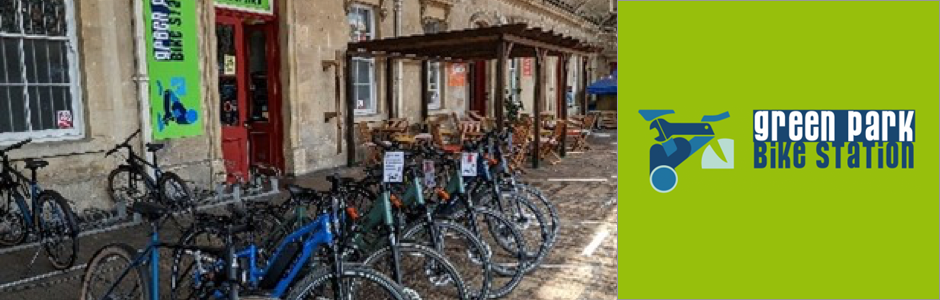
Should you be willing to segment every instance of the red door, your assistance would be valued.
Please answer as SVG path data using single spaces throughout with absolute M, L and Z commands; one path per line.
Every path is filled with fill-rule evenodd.
M 249 87 L 248 98 L 249 104 L 248 115 L 250 151 L 250 164 L 257 167 L 261 170 L 283 170 L 284 165 L 282 148 L 280 112 L 281 110 L 278 79 L 279 70 L 277 68 L 279 60 L 277 51 L 276 32 L 277 25 L 274 21 L 262 24 L 246 26 L 245 34 L 247 53 L 249 80 Z
M 470 110 L 477 112 L 482 116 L 487 116 L 487 107 L 486 105 L 488 96 L 487 87 L 487 61 L 481 60 L 473 63 L 473 67 L 471 71 L 471 93 Z
M 244 40 L 244 28 L 240 19 L 226 16 L 217 16 L 216 32 L 218 60 L 217 65 L 219 77 L 218 83 L 220 98 L 221 129 L 222 139 L 221 145 L 227 173 L 227 181 L 231 183 L 240 180 L 248 180 L 249 173 L 247 113 L 248 84 Z

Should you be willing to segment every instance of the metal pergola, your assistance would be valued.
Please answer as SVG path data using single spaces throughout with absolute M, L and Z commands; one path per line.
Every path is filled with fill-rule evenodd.
M 354 110 L 355 104 L 352 93 L 351 66 L 353 57 L 372 57 L 385 58 L 388 66 L 397 59 L 418 60 L 426 62 L 422 65 L 422 84 L 426 84 L 428 61 L 453 62 L 468 62 L 484 60 L 497 60 L 496 81 L 496 94 L 494 108 L 497 128 L 504 128 L 504 115 L 503 111 L 505 95 L 507 59 L 529 57 L 535 58 L 534 136 L 535 149 L 532 159 L 534 168 L 538 168 L 539 164 L 540 133 L 542 105 L 545 99 L 544 85 L 546 81 L 544 68 L 548 57 L 559 57 L 560 67 L 559 86 L 566 86 L 569 61 L 574 55 L 581 56 L 582 70 L 586 73 L 589 59 L 602 48 L 574 38 L 538 28 L 531 28 L 526 24 L 510 24 L 498 26 L 355 42 L 349 43 L 346 54 L 345 70 L 346 84 L 345 113 L 347 153 L 348 165 L 352 166 L 355 162 Z M 428 115 L 427 105 L 429 101 L 429 93 L 422 93 L 421 118 L 426 122 Z M 391 103 L 391 93 L 386 91 L 385 95 L 389 117 L 394 116 Z M 559 118 L 566 121 L 568 114 L 566 105 L 560 105 L 559 110 Z M 586 93 L 580 99 L 582 112 L 587 113 L 587 98 Z M 386 76 L 386 88 L 391 90 L 391 76 Z M 564 97 L 565 88 L 558 88 L 558 97 Z M 582 76 L 582 86 L 587 86 L 587 76 Z M 565 142 L 563 134 L 562 141 L 562 155 L 564 155 Z

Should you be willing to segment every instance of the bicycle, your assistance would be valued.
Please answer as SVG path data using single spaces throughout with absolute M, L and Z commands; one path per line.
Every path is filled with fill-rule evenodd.
M 68 269 L 74 264 L 78 251 L 78 227 L 77 218 L 66 200 L 56 191 L 44 189 L 39 185 L 37 178 L 37 170 L 48 166 L 49 162 L 38 159 L 26 159 L 24 167 L 30 171 L 30 177 L 26 176 L 15 169 L 7 153 L 30 143 L 30 139 L 12 145 L 0 151 L 0 158 L 2 158 L 2 172 L 0 172 L 0 197 L 6 200 L 0 208 L 0 245 L 11 246 L 24 242 L 30 233 L 35 232 L 44 248 L 51 263 L 58 270 Z M 32 201 L 27 205 L 26 196 Z
M 124 162 L 110 173 L 108 179 L 108 189 L 109 195 L 114 203 L 123 202 L 137 202 L 149 199 L 154 202 L 163 204 L 175 209 L 190 207 L 193 203 L 192 191 L 179 176 L 171 172 L 163 172 L 156 160 L 156 152 L 163 149 L 164 145 L 149 143 L 145 145 L 147 152 L 154 153 L 154 163 L 149 162 L 134 153 L 133 147 L 128 143 L 141 132 L 137 130 L 123 142 L 117 145 L 106 153 L 104 157 L 108 157 L 123 149 L 127 149 L 127 157 Z M 154 176 L 150 175 L 146 168 L 152 169 Z
M 291 185 L 288 189 L 294 202 L 313 203 L 319 213 L 316 218 L 284 237 L 273 250 L 266 262 L 260 262 L 262 248 L 249 240 L 244 242 L 228 256 L 235 259 L 203 260 L 197 257 L 191 261 L 182 261 L 183 251 L 175 251 L 171 287 L 174 299 L 207 299 L 231 297 L 231 284 L 226 291 L 226 285 L 218 279 L 227 272 L 226 265 L 241 266 L 235 271 L 237 283 L 250 293 L 278 299 L 286 295 L 287 299 L 301 299 L 314 294 L 319 297 L 325 297 L 324 293 L 328 289 L 340 294 L 338 299 L 410 299 L 403 296 L 401 287 L 372 269 L 361 265 L 343 262 L 339 243 L 335 242 L 341 234 L 341 203 L 334 197 Z M 193 228 L 202 228 L 185 235 L 182 243 L 191 245 L 195 238 L 203 234 L 218 236 L 226 226 L 244 226 L 247 232 L 255 231 L 256 215 L 240 209 L 233 212 L 231 217 L 203 217 L 204 222 Z M 233 248 L 234 238 L 229 230 L 226 239 L 226 248 Z M 299 280 L 295 281 L 305 269 L 312 266 L 314 270 Z M 340 280 L 360 280 L 352 284 L 342 284 Z M 367 283 L 373 288 L 365 289 Z

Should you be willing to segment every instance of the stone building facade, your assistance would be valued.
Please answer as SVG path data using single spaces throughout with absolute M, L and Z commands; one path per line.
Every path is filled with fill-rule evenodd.
M 11 154 L 12 158 L 36 157 L 48 160 L 51 166 L 39 173 L 44 186 L 61 191 L 78 209 L 113 206 L 105 192 L 108 174 L 121 160 L 103 157 L 105 152 L 142 127 L 146 137 L 134 141 L 138 151 L 154 129 L 150 117 L 154 101 L 145 63 L 143 6 L 156 2 L 195 1 L 200 86 L 195 87 L 201 96 L 198 124 L 202 133 L 196 136 L 154 141 L 167 144 L 156 156 L 164 169 L 174 171 L 197 186 L 208 187 L 230 178 L 232 149 L 229 136 L 234 124 L 226 124 L 225 88 L 231 83 L 227 62 L 250 70 L 240 87 L 250 90 L 254 102 L 263 84 L 268 103 L 248 102 L 255 118 L 267 120 L 272 133 L 254 141 L 254 132 L 265 126 L 246 123 L 251 143 L 264 144 L 265 152 L 240 151 L 245 160 L 264 160 L 290 174 L 302 174 L 346 164 L 346 155 L 336 113 L 342 112 L 346 81 L 340 65 L 347 44 L 353 39 L 394 37 L 396 13 L 400 13 L 400 35 L 412 35 L 520 22 L 602 45 L 599 25 L 540 0 L 53 0 L 15 1 L 7 7 L 0 7 L 0 33 L 4 74 L 0 89 L 0 135 L 0 147 L 31 137 L 35 142 Z M 429 110 L 430 115 L 455 113 L 464 114 L 471 104 L 471 86 L 480 84 L 465 72 L 470 66 L 441 63 L 432 66 L 433 92 L 440 101 Z M 387 72 L 384 60 L 361 62 L 354 77 L 363 109 L 357 109 L 356 121 L 387 119 L 385 76 L 397 72 Z M 419 122 L 422 90 L 421 62 L 404 61 L 396 69 L 400 79 L 393 90 L 398 116 Z M 525 111 L 532 112 L 533 80 L 530 61 L 520 59 L 512 61 L 513 94 L 524 102 Z M 226 30 L 241 27 L 243 51 L 262 54 L 242 60 L 219 49 L 232 38 Z M 580 61 L 572 58 L 568 85 L 576 95 L 584 91 Z M 609 73 L 606 56 L 592 57 L 587 72 L 589 82 Z M 483 88 L 490 99 L 495 90 L 495 63 L 490 61 Z M 548 79 L 546 109 L 555 111 L 559 85 Z M 239 1 L 268 5 L 269 11 L 241 9 Z M 553 78 L 558 63 L 548 62 L 548 78 Z M 34 58 L 45 50 L 46 60 Z

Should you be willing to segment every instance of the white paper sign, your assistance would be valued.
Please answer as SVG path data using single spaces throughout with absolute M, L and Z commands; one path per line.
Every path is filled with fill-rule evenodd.
M 384 166 L 383 181 L 387 183 L 399 183 L 403 181 L 404 153 L 402 152 L 386 152 L 384 159 Z
M 424 187 L 432 187 L 436 186 L 435 171 L 436 171 L 434 161 L 430 160 L 423 161 Z
M 467 177 L 477 176 L 477 165 L 478 153 L 467 153 L 465 152 L 461 154 L 461 175 Z

